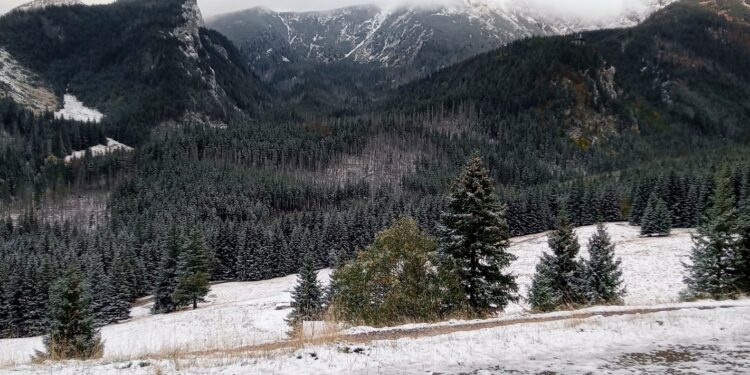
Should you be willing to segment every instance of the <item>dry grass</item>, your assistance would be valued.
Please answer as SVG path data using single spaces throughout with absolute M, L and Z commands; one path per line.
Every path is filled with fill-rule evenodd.
M 437 336 L 502 327 L 558 322 L 562 328 L 574 328 L 591 324 L 602 324 L 594 319 L 615 316 L 623 316 L 636 322 L 640 320 L 644 325 L 669 324 L 662 318 L 655 320 L 647 315 L 658 313 L 688 309 L 712 310 L 732 307 L 732 305 L 708 307 L 681 307 L 636 309 L 602 312 L 582 312 L 569 315 L 542 315 L 510 319 L 495 319 L 458 322 L 448 325 L 434 325 L 411 327 L 396 327 L 360 333 L 347 333 L 339 329 L 326 330 L 317 335 L 311 336 L 297 335 L 281 341 L 224 349 L 190 350 L 183 348 L 173 348 L 143 356 L 134 356 L 123 361 L 134 360 L 148 361 L 152 367 L 154 374 L 171 373 L 190 368 L 210 368 L 225 367 L 239 362 L 251 364 L 263 360 L 295 355 L 315 355 L 315 351 L 305 350 L 322 346 L 336 346 L 345 350 L 349 350 L 370 344 L 375 341 L 396 347 L 400 344 L 396 340 L 404 338 L 420 338 Z M 114 363 L 110 358 L 109 363 Z

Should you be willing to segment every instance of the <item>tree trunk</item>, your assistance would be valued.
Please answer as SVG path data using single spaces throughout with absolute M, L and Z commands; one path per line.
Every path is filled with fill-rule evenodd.
M 193 310 L 197 309 L 197 298 L 193 298 Z

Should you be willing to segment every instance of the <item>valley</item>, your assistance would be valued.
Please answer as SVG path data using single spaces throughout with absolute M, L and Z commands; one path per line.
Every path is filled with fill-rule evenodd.
M 750 100 L 750 9 L 746 0 L 641 0 L 591 6 L 570 3 L 570 9 L 542 0 L 456 0 L 359 5 L 342 2 L 331 10 L 268 9 L 253 3 L 240 12 L 205 14 L 202 0 L 124 0 L 103 4 L 73 0 L 36 0 L 0 15 L 0 373 L 234 374 L 239 373 L 582 373 L 745 373 L 750 365 L 747 342 L 750 283 Z

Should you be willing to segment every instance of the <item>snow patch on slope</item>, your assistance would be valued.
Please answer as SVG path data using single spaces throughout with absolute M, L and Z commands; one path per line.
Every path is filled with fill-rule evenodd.
M 64 107 L 55 113 L 55 118 L 60 119 L 73 120 L 83 122 L 91 122 L 98 123 L 104 118 L 103 114 L 95 109 L 86 107 L 84 104 L 73 95 L 69 94 L 64 94 Z
M 97 145 L 90 147 L 86 150 L 76 151 L 69 155 L 65 157 L 64 162 L 69 163 L 75 160 L 84 158 L 88 152 L 91 156 L 102 156 L 110 154 L 116 152 L 121 151 L 126 152 L 130 152 L 134 150 L 133 148 L 116 141 L 110 138 L 107 138 L 107 145 Z

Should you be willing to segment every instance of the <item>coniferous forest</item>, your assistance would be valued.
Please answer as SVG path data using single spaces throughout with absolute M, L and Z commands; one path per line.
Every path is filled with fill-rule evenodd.
M 750 102 L 744 100 L 750 93 L 748 26 L 704 10 L 690 1 L 679 2 L 634 29 L 585 32 L 583 45 L 569 36 L 526 39 L 446 68 L 404 86 L 375 93 L 372 103 L 344 112 L 336 102 L 304 107 L 268 88 L 244 66 L 235 47 L 217 32 L 201 28 L 199 60 L 185 60 L 178 48 L 154 36 L 173 25 L 144 10 L 174 4 L 140 0 L 99 7 L 69 7 L 36 13 L 4 15 L 0 20 L 0 39 L 14 55 L 38 69 L 60 95 L 70 88 L 108 115 L 100 124 L 57 119 L 50 113 L 35 113 L 6 98 L 0 100 L 0 338 L 31 337 L 49 332 L 49 309 L 61 309 L 60 291 L 65 285 L 88 290 L 69 304 L 90 310 L 91 320 L 78 323 L 95 347 L 98 342 L 93 328 L 128 319 L 130 304 L 140 297 L 154 294 L 156 314 L 197 307 L 210 281 L 258 281 L 304 271 L 308 286 L 295 291 L 296 295 L 314 295 L 315 305 L 298 305 L 294 320 L 320 313 L 322 293 L 312 281 L 312 269 L 348 264 L 337 269 L 339 280 L 356 283 L 358 261 L 371 261 L 359 250 L 392 251 L 387 240 L 403 233 L 421 245 L 415 272 L 428 272 L 427 254 L 437 249 L 454 256 L 439 268 L 461 278 L 406 292 L 432 297 L 436 287 L 452 291 L 446 298 L 421 301 L 412 308 L 434 311 L 433 320 L 460 309 L 476 315 L 509 304 L 518 290 L 507 275 L 476 267 L 476 259 L 463 259 L 461 244 L 444 240 L 456 235 L 475 236 L 488 226 L 495 229 L 473 258 L 493 258 L 492 269 L 506 267 L 513 258 L 502 251 L 509 237 L 555 230 L 550 251 L 540 264 L 529 300 L 539 311 L 598 302 L 615 303 L 624 293 L 610 241 L 602 228 L 589 244 L 590 262 L 580 263 L 571 228 L 619 220 L 642 226 L 644 236 L 667 236 L 673 228 L 701 228 L 694 255 L 698 261 L 723 252 L 720 241 L 747 221 L 750 192 Z M 42 208 L 90 194 L 106 195 L 99 213 L 84 211 L 84 220 L 52 220 Z M 728 295 L 738 284 L 700 267 L 686 280 L 693 295 Z M 456 183 L 475 177 L 492 189 L 476 212 L 484 222 L 462 223 L 462 210 L 475 196 Z M 136 150 L 65 161 L 66 155 L 104 142 L 108 136 L 127 143 Z M 150 31 L 134 39 L 122 34 L 116 46 L 87 39 L 87 35 L 114 35 L 141 16 Z M 25 34 L 23 29 L 49 21 L 76 36 L 50 48 L 35 48 L 51 42 L 43 31 Z M 379 311 L 347 311 L 348 300 L 340 295 L 336 313 L 356 321 L 382 323 Z M 223 95 L 213 96 L 181 69 L 185 64 L 194 72 L 212 71 Z M 85 59 L 68 51 L 105 44 L 112 48 L 93 47 Z M 717 49 L 712 29 L 725 30 L 724 45 Z M 499 287 L 478 293 L 477 280 L 488 280 Z M 750 260 L 732 258 L 732 269 L 750 268 Z M 469 297 L 468 307 L 455 302 L 455 295 Z M 115 50 L 133 50 L 135 57 L 115 54 Z M 474 154 L 478 164 L 463 168 Z M 76 15 L 74 26 L 60 21 Z M 106 13 L 110 27 L 97 22 Z M 383 230 L 402 216 L 395 229 Z

